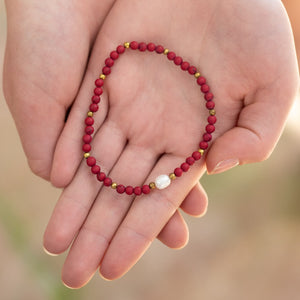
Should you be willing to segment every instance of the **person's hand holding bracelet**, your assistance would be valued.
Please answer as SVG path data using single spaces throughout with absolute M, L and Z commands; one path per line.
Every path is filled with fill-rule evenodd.
M 100 273 L 107 279 L 119 278 L 134 264 L 159 234 L 173 215 L 182 229 L 183 221 L 177 209 L 193 191 L 206 167 L 209 173 L 217 173 L 235 165 L 264 160 L 270 155 L 280 135 L 298 87 L 298 74 L 291 30 L 284 10 L 280 1 L 267 2 L 257 1 L 232 1 L 166 2 L 116 1 L 99 32 L 89 60 L 87 71 L 65 127 L 56 146 L 52 171 L 52 182 L 60 187 L 68 184 L 59 200 L 46 230 L 44 244 L 50 253 L 62 253 L 73 243 L 63 269 L 63 280 L 69 287 L 80 287 L 88 281 L 100 265 Z M 207 79 L 215 96 L 218 121 L 213 143 L 206 156 L 206 166 L 203 161 L 195 164 L 190 171 L 167 188 L 136 199 L 132 196 L 119 195 L 111 189 L 101 186 L 92 175 L 81 155 L 82 135 L 84 128 L 84 120 L 94 84 L 104 60 L 116 45 L 131 40 L 160 43 L 183 57 L 196 66 Z M 125 184 L 139 185 L 172 170 L 197 146 L 207 115 L 199 98 L 200 92 L 191 78 L 157 56 L 143 53 L 129 53 L 117 62 L 113 73 L 106 83 L 93 142 L 94 155 L 112 178 Z M 172 237 L 173 230 L 167 229 L 167 241 Z M 187 237 L 185 232 L 181 241 L 182 246 Z

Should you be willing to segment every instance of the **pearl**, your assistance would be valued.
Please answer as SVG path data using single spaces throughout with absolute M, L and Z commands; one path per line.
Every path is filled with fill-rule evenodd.
M 155 185 L 159 190 L 164 189 L 170 185 L 171 181 L 171 180 L 168 175 L 162 175 L 158 176 L 155 180 Z

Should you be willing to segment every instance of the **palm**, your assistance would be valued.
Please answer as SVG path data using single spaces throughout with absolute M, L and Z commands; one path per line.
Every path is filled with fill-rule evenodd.
M 229 149 L 234 154 L 239 145 L 235 145 L 235 139 L 242 131 L 246 141 L 243 145 L 259 149 L 260 130 L 257 126 L 266 106 L 275 118 L 280 117 L 280 122 L 273 127 L 274 134 L 265 136 L 271 145 L 282 128 L 284 114 L 288 111 L 290 103 L 278 102 L 276 106 L 270 106 L 271 98 L 276 96 L 283 99 L 289 98 L 279 89 L 278 80 L 282 80 L 289 70 L 293 72 L 288 88 L 290 95 L 295 86 L 293 60 L 289 58 L 291 53 L 280 45 L 290 41 L 286 39 L 287 25 L 279 1 L 272 4 L 272 13 L 268 13 L 268 7 L 261 1 L 212 1 L 190 2 L 181 7 L 181 1 L 172 4 L 172 11 L 168 8 L 169 2 L 153 1 L 147 3 L 140 1 L 130 5 L 124 1 L 117 1 L 99 34 L 90 59 L 89 68 L 64 133 L 57 147 L 56 165 L 60 166 L 66 158 L 62 151 L 67 149 L 70 161 L 75 165 L 59 175 L 58 166 L 55 175 L 61 180 L 66 174 L 69 179 L 77 169 L 79 150 L 73 150 L 75 144 L 69 145 L 70 137 L 79 143 L 84 115 L 87 109 L 94 79 L 98 76 L 102 63 L 110 51 L 126 37 L 141 41 L 161 43 L 197 66 L 208 80 L 216 99 L 218 122 L 214 145 L 208 155 L 208 169 L 211 160 Z M 148 53 L 130 53 L 119 60 L 113 68 L 113 72 L 107 80 L 101 111 L 97 115 L 97 132 L 94 139 L 94 154 L 105 171 L 109 171 L 112 178 L 121 183 L 136 185 L 152 179 L 162 173 L 169 172 L 197 147 L 207 115 L 199 98 L 200 93 L 191 77 L 168 66 L 162 58 Z M 132 202 L 120 198 L 115 192 L 97 185 L 82 163 L 70 185 L 65 191 L 54 212 L 45 236 L 45 246 L 57 254 L 68 247 L 78 230 L 78 235 L 73 244 L 65 264 L 63 278 L 66 283 L 77 288 L 86 282 L 101 263 L 101 272 L 108 278 L 118 277 L 131 267 L 158 234 L 200 176 L 204 169 L 204 165 L 198 164 L 166 190 L 152 193 L 148 196 Z M 59 229 L 71 222 L 71 226 L 63 232 Z M 281 75 L 278 70 L 279 65 L 286 65 Z M 285 87 L 289 81 L 284 79 Z M 57 238 L 64 242 L 58 244 Z M 217 145 L 227 146 L 220 149 Z M 276 31 L 276 40 L 272 37 Z M 227 137 L 227 143 L 221 144 Z M 242 157 L 242 163 L 247 161 Z
M 155 41 L 162 41 L 163 45 L 172 49 L 198 67 L 208 79 L 213 92 L 216 96 L 217 108 L 220 123 L 217 127 L 216 136 L 222 134 L 235 125 L 243 106 L 254 101 L 253 95 L 255 91 L 269 84 L 279 77 L 277 66 L 271 63 L 278 58 L 283 50 L 273 50 L 285 41 L 277 37 L 277 41 L 272 41 L 272 32 L 274 32 L 273 15 L 265 16 L 263 22 L 256 22 L 261 16 L 253 13 L 256 3 L 247 4 L 247 9 L 241 7 L 241 13 L 238 19 L 233 17 L 234 11 L 224 8 L 225 4 L 216 7 L 213 0 L 207 7 L 203 7 L 202 3 L 197 7 L 193 4 L 186 8 L 186 12 L 182 12 L 179 19 L 175 12 L 166 19 L 166 11 L 161 8 L 154 24 L 152 15 L 147 19 L 144 15 L 133 16 L 136 11 L 154 10 L 152 2 L 147 9 L 144 3 L 137 4 L 134 9 L 122 7 L 124 14 L 119 17 L 119 11 L 115 10 L 118 17 L 113 16 L 114 11 L 103 27 L 94 51 L 94 56 L 91 68 L 96 77 L 100 70 L 102 63 L 101 59 L 104 53 L 102 45 L 101 36 L 110 35 L 112 46 L 123 40 L 125 33 L 132 37 L 131 28 L 134 28 L 134 38 L 139 41 L 153 41 L 153 32 L 147 33 L 145 29 L 150 27 L 155 34 Z M 157 154 L 168 153 L 185 156 L 196 147 L 205 123 L 207 114 L 204 108 L 201 93 L 190 76 L 180 71 L 176 71 L 176 67 L 165 59 L 148 53 L 130 54 L 126 57 L 119 60 L 113 68 L 113 72 L 107 83 L 110 109 L 107 121 L 115 124 L 130 142 L 157 152 Z M 197 26 L 187 25 L 192 27 L 193 41 L 189 40 L 191 36 L 186 34 L 186 29 L 181 27 L 189 18 L 197 20 Z M 171 26 L 164 26 L 173 19 L 177 19 Z M 205 17 L 199 15 L 199 11 L 205 11 Z M 191 9 L 194 9 L 195 15 L 190 17 Z

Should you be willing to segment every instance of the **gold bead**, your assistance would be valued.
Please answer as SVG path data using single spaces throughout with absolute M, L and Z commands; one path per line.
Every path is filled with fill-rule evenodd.
M 167 49 L 164 49 L 164 53 L 166 56 L 169 52 L 169 49 L 165 48 Z
M 212 116 L 216 114 L 215 110 L 213 109 L 211 110 L 209 110 L 210 115 L 212 115 Z
M 125 48 L 129 48 L 130 44 L 129 42 L 125 42 L 124 45 Z
M 104 74 L 101 74 L 99 77 L 99 78 L 104 80 L 106 77 Z
M 117 182 L 116 184 L 115 182 L 111 184 L 111 188 L 114 189 L 118 188 L 117 187 Z
M 198 152 L 201 153 L 202 156 L 204 154 L 204 150 L 203 149 L 199 149 Z
M 87 113 L 88 117 L 92 117 L 93 116 L 93 112 L 90 111 Z
M 151 189 L 155 189 L 156 187 L 154 182 L 151 182 L 149 185 L 149 186 Z
M 170 173 L 169 176 L 170 179 L 172 180 L 176 179 L 176 175 L 174 173 Z
M 88 158 L 90 155 L 90 153 L 84 153 L 84 158 Z
M 197 78 L 200 77 L 200 73 L 198 72 L 193 75 Z

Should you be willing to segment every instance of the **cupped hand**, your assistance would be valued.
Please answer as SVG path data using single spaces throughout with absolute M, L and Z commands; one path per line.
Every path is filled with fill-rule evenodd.
M 43 178 L 49 180 L 52 167 L 54 152 L 58 139 L 64 127 L 68 112 L 77 94 L 87 67 L 88 58 L 96 36 L 99 31 L 106 16 L 115 1 L 109 0 L 100 2 L 91 0 L 78 3 L 71 1 L 66 1 L 62 3 L 58 1 L 44 2 L 33 0 L 24 2 L 15 0 L 6 2 L 8 26 L 7 42 L 4 69 L 4 91 L 7 102 L 15 121 L 29 165 L 34 173 Z M 171 247 L 179 247 L 186 243 L 188 235 L 186 226 L 179 213 L 174 216 L 161 232 L 158 237 L 162 242 Z M 201 186 L 197 182 L 181 206 L 185 211 L 193 215 L 201 215 L 205 212 L 207 204 L 207 198 Z M 54 167 L 54 174 L 58 171 L 64 176 L 67 168 L 75 162 L 71 158 L 58 166 Z M 53 175 L 53 183 L 60 186 L 66 186 L 71 179 L 69 175 L 61 179 Z M 71 146 L 76 148 L 80 141 L 70 139 L 65 151 L 62 147 L 62 153 L 67 153 Z M 60 140 L 67 140 L 64 130 Z
M 77 94 L 85 71 L 89 53 L 95 38 L 104 19 L 114 1 L 112 0 L 99 1 L 91 0 L 82 2 L 66 1 L 57 1 L 43 2 L 35 0 L 23 1 L 11 0 L 6 2 L 7 14 L 7 39 L 4 66 L 4 89 L 5 97 L 15 121 L 29 165 L 34 173 L 46 179 L 50 179 L 54 150 L 59 136 L 64 126 L 68 108 L 71 106 Z

